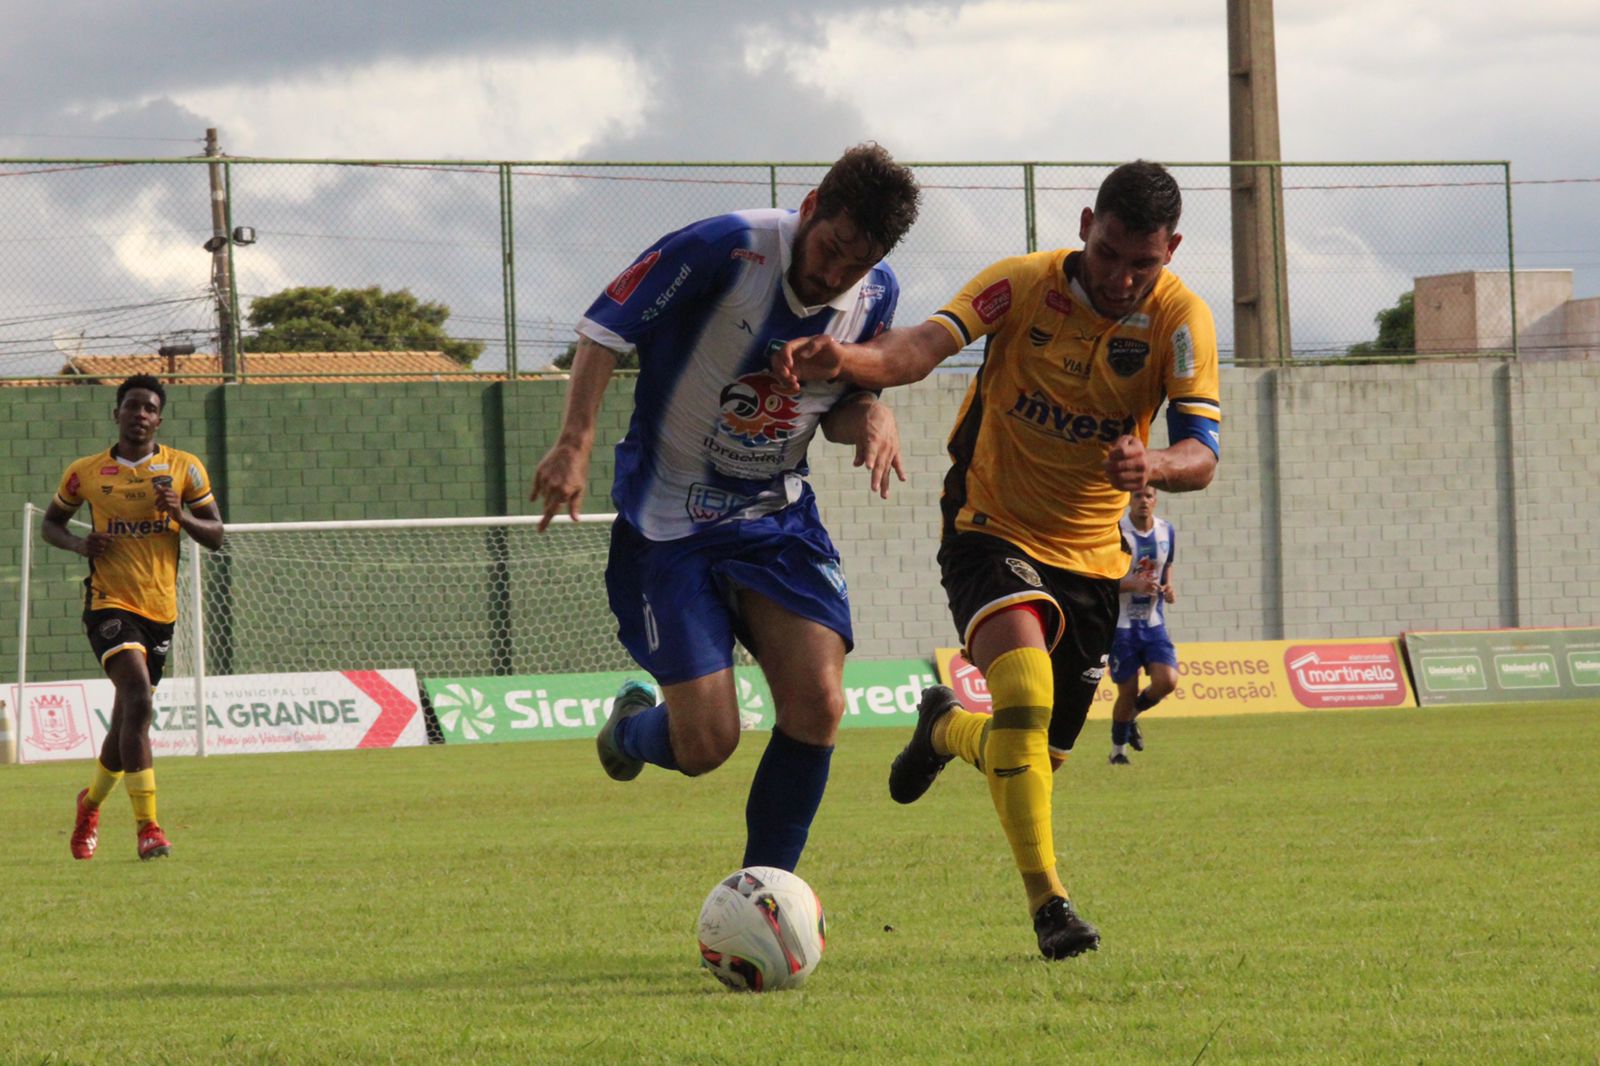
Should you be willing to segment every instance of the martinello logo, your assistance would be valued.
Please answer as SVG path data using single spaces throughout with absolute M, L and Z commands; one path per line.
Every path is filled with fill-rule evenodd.
M 486 739 L 495 731 L 495 711 L 482 692 L 475 688 L 458 684 L 451 684 L 444 687 L 433 699 L 434 710 L 442 728 L 468 741 Z

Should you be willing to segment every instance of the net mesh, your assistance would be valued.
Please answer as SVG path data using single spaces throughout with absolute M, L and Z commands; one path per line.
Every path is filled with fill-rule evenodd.
M 632 664 L 618 640 L 603 586 L 611 523 L 604 516 L 577 523 L 556 522 L 543 535 L 525 518 L 492 525 L 350 528 L 330 524 L 317 528 L 230 527 L 220 551 L 200 553 L 205 667 L 208 676 L 333 670 L 411 668 L 421 678 L 621 670 Z M 175 634 L 171 676 L 192 676 L 195 659 L 191 627 L 181 624 Z M 192 574 L 187 558 L 180 568 L 180 603 L 189 611 Z M 429 732 L 436 737 L 436 724 L 429 710 Z

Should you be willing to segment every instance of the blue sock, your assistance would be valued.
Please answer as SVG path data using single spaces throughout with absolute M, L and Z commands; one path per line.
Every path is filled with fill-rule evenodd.
M 1118 745 L 1123 745 L 1127 744 L 1130 732 L 1130 722 L 1114 721 L 1111 728 L 1112 743 Z
M 632 716 L 619 720 L 613 733 L 614 743 L 626 755 L 669 770 L 679 770 L 671 745 L 667 709 L 666 704 L 660 704 Z
M 1136 714 L 1145 711 L 1156 705 L 1160 700 L 1149 698 L 1149 690 L 1147 689 L 1137 695 L 1135 701 L 1135 706 Z
M 826 786 L 833 749 L 796 741 L 774 728 L 752 782 L 746 807 L 747 843 L 742 866 L 766 865 L 793 872 L 798 863 Z

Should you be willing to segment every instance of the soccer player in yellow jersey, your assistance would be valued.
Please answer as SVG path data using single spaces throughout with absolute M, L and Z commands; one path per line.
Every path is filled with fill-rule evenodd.
M 819 335 L 790 343 L 771 360 L 779 381 L 839 380 L 870 390 L 920 380 L 942 361 L 982 336 L 986 350 L 947 444 L 953 464 L 944 482 L 940 568 L 950 607 L 968 656 L 987 677 L 993 717 L 966 712 L 947 687 L 925 690 L 912 738 L 890 767 L 890 796 L 907 804 L 924 794 L 946 763 L 958 756 L 982 771 L 1024 885 L 1040 951 L 1051 960 L 1098 948 L 1099 932 L 1075 913 L 1057 869 L 1051 814 L 1051 775 L 1075 744 L 1105 666 L 1118 616 L 1118 587 L 1131 559 L 1118 527 L 1131 492 L 1150 486 L 1175 493 L 1207 487 L 1219 457 L 1218 369 L 1214 324 L 1208 307 L 1165 268 L 1179 245 L 1180 192 L 1172 176 L 1160 165 L 1139 160 L 1114 169 L 1080 219 L 1081 250 L 1054 250 L 1005 259 L 986 268 L 930 320 L 852 345 Z M 1166 403 L 1170 446 L 1148 448 L 1150 420 Z
M 97 846 L 99 807 L 120 780 L 125 781 L 137 826 L 138 855 L 142 861 L 167 855 L 171 845 L 157 822 L 156 791 L 149 731 L 153 712 L 152 693 L 162 676 L 177 616 L 176 587 L 180 530 L 213 551 L 222 545 L 224 529 L 205 468 L 196 456 L 155 442 L 167 398 L 158 378 L 137 374 L 119 385 L 114 416 L 119 436 L 109 449 L 77 460 L 68 467 L 41 524 L 44 541 L 89 559 L 83 618 L 90 644 L 116 691 L 110 723 L 90 785 L 79 794 L 70 850 L 75 859 L 92 859 Z M 92 531 L 81 538 L 67 529 L 67 522 L 85 502 L 90 507 Z

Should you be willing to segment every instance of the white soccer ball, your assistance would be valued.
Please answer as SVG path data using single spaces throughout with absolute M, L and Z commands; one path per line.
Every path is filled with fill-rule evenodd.
M 761 992 L 796 987 L 815 969 L 825 946 L 825 917 L 817 895 L 806 882 L 792 872 L 770 867 L 756 866 L 738 870 L 717 884 L 704 902 L 698 920 L 699 947 L 703 966 L 730 990 Z

